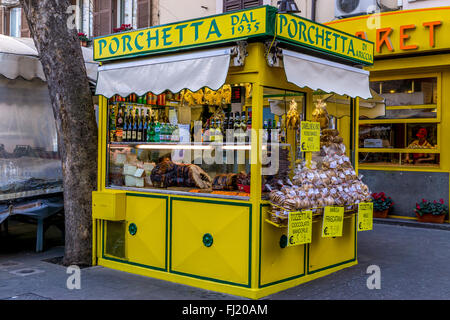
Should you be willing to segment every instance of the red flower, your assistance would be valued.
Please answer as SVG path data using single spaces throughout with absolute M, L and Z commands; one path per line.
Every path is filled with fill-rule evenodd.
M 441 205 L 442 204 L 444 204 L 444 199 L 442 197 L 440 200 Z
M 420 210 L 420 208 L 419 204 L 416 203 L 416 208 Z
M 422 199 L 422 202 L 425 203 L 427 201 L 424 199 Z
M 382 192 L 379 194 L 383 197 L 386 195 L 384 194 L 386 193 Z
M 435 199 L 433 203 L 436 204 L 437 204 L 437 201 Z

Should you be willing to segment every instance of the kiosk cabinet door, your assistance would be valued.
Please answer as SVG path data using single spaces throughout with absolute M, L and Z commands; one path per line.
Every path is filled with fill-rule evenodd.
M 126 237 L 127 257 L 129 262 L 154 269 L 161 270 L 167 270 L 166 261 L 166 257 L 167 225 L 167 197 L 161 196 L 131 196 L 127 195 L 127 210 L 126 214 L 127 222 Z
M 171 205 L 171 257 L 170 272 L 207 280 L 242 286 L 250 286 L 250 277 L 249 273 L 250 263 L 250 246 L 251 210 L 249 205 L 227 204 L 223 202 L 207 201 L 201 202 L 188 199 L 173 199 Z

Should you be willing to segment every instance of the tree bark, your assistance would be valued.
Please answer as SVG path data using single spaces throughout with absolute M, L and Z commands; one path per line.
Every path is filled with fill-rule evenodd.
M 66 12 L 70 4 L 70 0 L 20 0 L 23 9 L 35 44 L 40 56 L 49 89 L 57 130 L 62 161 L 64 196 L 65 224 L 66 231 L 65 238 L 65 254 L 63 264 L 68 265 L 90 265 L 92 261 L 92 191 L 96 188 L 97 166 L 97 127 L 92 99 L 81 49 L 76 30 L 68 28 L 68 22 L 70 14 Z

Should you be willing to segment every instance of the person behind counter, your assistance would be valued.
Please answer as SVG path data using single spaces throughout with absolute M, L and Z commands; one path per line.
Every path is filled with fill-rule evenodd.
M 435 147 L 427 141 L 427 132 L 426 128 L 420 128 L 416 136 L 419 138 L 415 140 L 407 147 L 410 149 L 431 149 Z M 435 160 L 435 155 L 431 153 L 427 154 L 421 153 L 412 153 L 412 159 L 410 158 L 410 154 L 407 154 L 405 160 L 406 163 L 410 163 L 417 164 L 427 162 L 431 162 Z

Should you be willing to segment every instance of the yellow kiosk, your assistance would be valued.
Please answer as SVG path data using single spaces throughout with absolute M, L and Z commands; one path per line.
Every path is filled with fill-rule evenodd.
M 286 240 L 287 228 L 268 222 L 268 191 L 281 179 L 289 179 L 298 161 L 304 158 L 300 145 L 299 131 L 289 125 L 288 110 L 297 112 L 303 121 L 311 118 L 314 89 L 346 96 L 354 116 L 358 117 L 358 99 L 371 97 L 368 84 L 369 73 L 359 67 L 373 63 L 373 43 L 290 14 L 278 14 L 275 7 L 263 6 L 258 8 L 101 37 L 94 40 L 95 60 L 103 62 L 98 74 L 97 93 L 100 97 L 99 130 L 98 191 L 93 192 L 94 264 L 193 286 L 256 299 L 356 264 L 357 223 L 355 213 L 345 217 L 341 237 L 321 238 L 321 223 L 313 221 L 311 243 L 287 247 Z
M 450 6 L 424 9 L 389 12 L 334 21 L 326 24 L 375 42 L 375 64 L 365 69 L 370 71 L 370 88 L 385 100 L 386 108 L 380 112 L 369 113 L 359 119 L 359 142 L 355 143 L 356 152 L 359 156 L 359 168 L 370 188 L 375 192 L 384 192 L 393 198 L 395 205 L 391 217 L 416 220 L 414 212 L 415 204 L 423 199 L 449 202 L 450 151 L 446 145 L 449 140 L 449 114 L 446 106 L 449 98 L 450 60 L 450 39 L 448 35 L 450 28 Z

